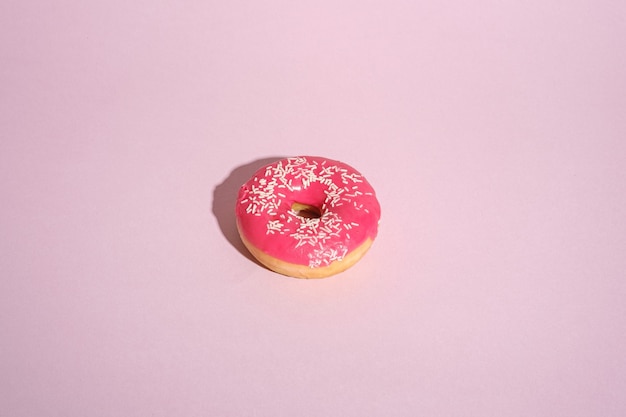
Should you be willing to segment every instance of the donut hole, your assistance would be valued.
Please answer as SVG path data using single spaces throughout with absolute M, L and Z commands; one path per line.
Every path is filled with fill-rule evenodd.
M 298 202 L 294 202 L 290 208 L 295 212 L 297 216 L 305 218 L 319 218 L 323 215 L 321 209 L 315 206 Z

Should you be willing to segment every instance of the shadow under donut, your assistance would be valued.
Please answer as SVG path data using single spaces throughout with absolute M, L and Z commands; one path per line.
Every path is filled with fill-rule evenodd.
M 244 245 L 239 236 L 236 225 L 235 207 L 238 194 L 240 187 L 251 178 L 254 173 L 264 166 L 273 163 L 285 157 L 269 157 L 267 158 L 259 159 L 234 169 L 223 182 L 215 187 L 213 193 L 213 198 L 212 211 L 218 222 L 219 227 L 226 240 L 245 257 L 254 262 L 261 265 L 250 253 Z

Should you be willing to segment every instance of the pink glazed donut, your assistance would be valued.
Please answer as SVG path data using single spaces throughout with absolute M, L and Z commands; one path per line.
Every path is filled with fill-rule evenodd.
M 359 172 L 344 163 L 319 157 L 300 156 L 279 160 L 258 170 L 250 180 L 241 187 L 236 204 L 237 227 L 243 243 L 257 260 L 270 269 L 281 274 L 298 278 L 323 278 L 342 272 L 358 261 L 369 249 L 377 234 L 381 210 L 373 188 Z

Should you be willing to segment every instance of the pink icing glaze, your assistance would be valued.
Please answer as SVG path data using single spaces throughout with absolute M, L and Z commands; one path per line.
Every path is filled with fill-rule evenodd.
M 236 214 L 240 229 L 250 243 L 265 253 L 280 260 L 313 268 L 326 266 L 336 260 L 340 260 L 368 239 L 374 239 L 377 235 L 380 207 L 372 187 L 358 171 L 344 163 L 319 157 L 301 156 L 281 160 L 259 169 L 251 179 L 241 187 L 236 204 Z M 291 207 L 295 202 L 315 207 L 321 212 L 321 218 L 309 218 L 298 215 Z

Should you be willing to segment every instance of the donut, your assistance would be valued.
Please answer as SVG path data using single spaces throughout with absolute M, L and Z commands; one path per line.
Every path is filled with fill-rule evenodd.
M 377 235 L 381 209 L 374 190 L 367 180 L 357 170 L 342 162 L 315 156 L 299 156 L 282 159 L 261 168 L 240 188 L 236 204 L 236 221 L 239 234 L 244 245 L 261 264 L 278 273 L 297 278 L 324 278 L 344 271 L 353 265 L 367 252 Z

